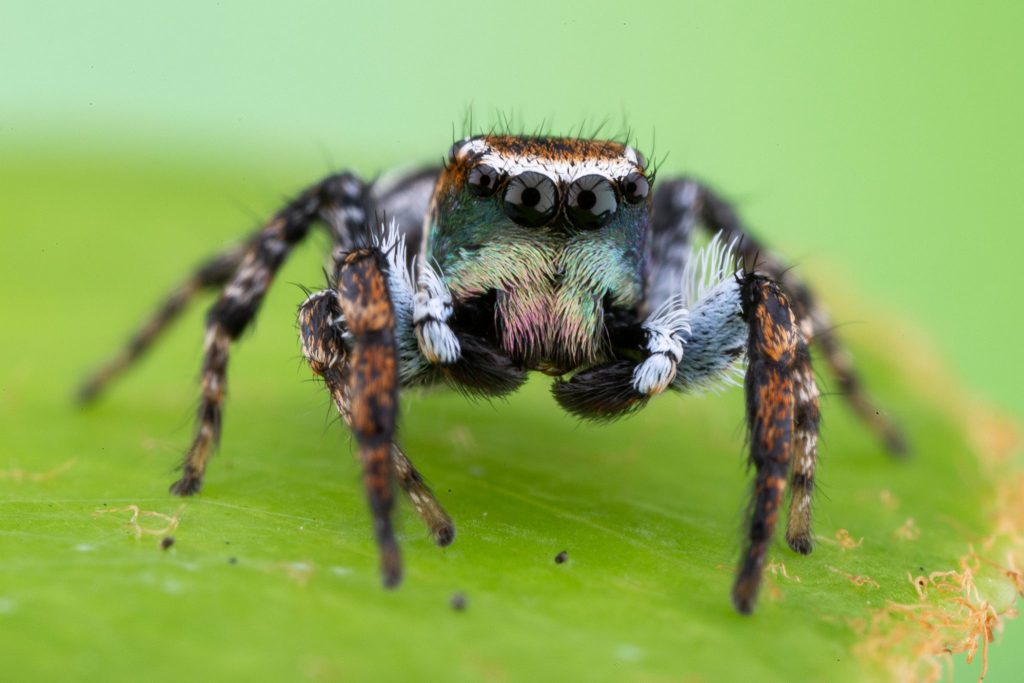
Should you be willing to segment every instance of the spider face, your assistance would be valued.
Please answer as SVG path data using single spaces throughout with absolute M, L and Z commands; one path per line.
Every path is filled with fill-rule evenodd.
M 613 142 L 505 136 L 469 137 L 453 146 L 438 182 L 429 221 L 425 256 L 440 265 L 455 300 L 493 299 L 495 323 L 504 352 L 529 367 L 556 373 L 603 358 L 603 315 L 610 306 L 635 310 L 641 303 L 646 272 L 644 259 L 650 214 L 650 185 L 643 157 L 631 147 Z

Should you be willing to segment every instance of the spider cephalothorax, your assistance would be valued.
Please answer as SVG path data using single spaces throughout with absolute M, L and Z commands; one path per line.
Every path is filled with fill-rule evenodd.
M 474 394 L 501 395 L 518 389 L 531 369 L 554 375 L 553 396 L 567 410 L 586 419 L 614 418 L 637 410 L 661 392 L 693 390 L 744 375 L 751 461 L 756 471 L 748 538 L 733 591 L 734 605 L 743 613 L 752 611 L 785 487 L 792 488 L 786 540 L 797 553 L 812 551 L 811 510 L 819 414 L 808 344 L 817 342 L 856 410 L 895 452 L 904 448 L 899 432 L 869 403 L 824 313 L 807 289 L 745 231 L 732 208 L 699 182 L 683 177 L 655 185 L 643 156 L 621 142 L 486 134 L 453 144 L 443 167 L 389 175 L 368 185 L 349 173 L 333 175 L 307 189 L 241 245 L 214 257 L 199 267 L 136 334 L 123 352 L 87 381 L 81 396 L 89 400 L 134 361 L 202 288 L 223 288 L 208 316 L 197 431 L 172 493 L 195 494 L 219 438 L 229 348 L 254 318 L 272 278 L 292 248 L 317 222 L 327 226 L 334 240 L 334 285 L 307 298 L 298 311 L 302 351 L 357 439 L 386 586 L 400 582 L 401 563 L 391 524 L 394 481 L 406 492 L 440 546 L 453 542 L 454 524 L 395 441 L 395 426 L 400 388 L 445 383 Z M 694 232 L 700 226 L 712 237 L 703 250 L 693 250 Z

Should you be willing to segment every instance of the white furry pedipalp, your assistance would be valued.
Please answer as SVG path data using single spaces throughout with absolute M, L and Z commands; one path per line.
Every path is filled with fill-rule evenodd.
M 425 259 L 420 259 L 419 289 L 413 298 L 413 313 L 412 320 L 420 351 L 426 359 L 432 363 L 444 365 L 451 364 L 457 361 L 462 353 L 458 339 L 447 323 L 453 311 L 453 303 L 451 294 L 440 275 Z
M 684 307 L 680 298 L 672 298 L 663 304 L 647 318 L 642 327 L 647 334 L 646 350 L 649 356 L 634 369 L 632 383 L 637 392 L 647 396 L 655 395 L 664 391 L 674 381 L 677 371 L 677 367 L 684 357 L 684 339 L 690 332 L 689 311 Z
M 685 338 L 686 354 L 677 371 L 673 384 L 679 390 L 713 389 L 724 384 L 737 384 L 742 377 L 748 334 L 748 327 L 742 315 L 739 280 L 743 273 L 734 252 L 736 241 L 725 243 L 717 233 L 707 245 L 695 253 L 684 269 L 680 297 L 689 310 L 690 329 Z
M 714 289 L 728 279 L 734 279 L 743 272 L 734 253 L 738 240 L 735 239 L 727 243 L 721 239 L 721 233 L 716 233 L 706 245 L 697 251 L 687 262 L 682 274 L 682 286 L 680 295 L 685 305 L 692 309 Z
M 381 224 L 379 232 L 370 230 L 370 244 L 382 252 L 388 264 L 386 278 L 395 318 L 395 335 L 399 356 L 400 376 L 403 383 L 410 381 L 428 368 L 428 364 L 421 353 L 413 322 L 415 307 L 414 299 L 416 294 L 411 273 L 406 262 L 407 250 L 405 238 L 396 221 L 392 219 L 387 225 Z

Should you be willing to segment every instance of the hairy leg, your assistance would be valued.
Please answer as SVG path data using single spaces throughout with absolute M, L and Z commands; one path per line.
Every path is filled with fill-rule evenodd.
M 769 544 L 773 535 L 792 457 L 795 398 L 795 373 L 800 335 L 795 316 L 785 295 L 776 283 L 759 275 L 744 276 L 741 293 L 744 316 L 749 325 L 748 364 L 745 383 L 750 447 L 750 460 L 755 469 L 755 477 L 746 550 L 741 558 L 732 594 L 735 608 L 744 615 L 752 612 L 760 585 Z
M 365 230 L 364 190 L 361 182 L 349 174 L 339 174 L 328 178 L 308 189 L 278 212 L 250 242 L 241 261 L 218 300 L 208 312 L 202 370 L 201 393 L 195 437 L 183 462 L 181 478 L 171 486 L 171 492 L 180 495 L 192 495 L 200 489 L 208 461 L 219 440 L 222 418 L 230 344 L 239 337 L 253 320 L 276 273 L 293 247 L 307 236 L 312 224 L 318 219 L 328 220 L 339 234 L 341 229 L 352 225 Z
M 817 457 L 818 428 L 820 419 L 819 404 L 819 392 L 815 382 L 810 356 L 805 342 L 801 340 L 798 344 L 793 371 L 795 398 L 793 433 L 793 465 L 791 477 L 791 495 L 786 536 L 788 545 L 796 552 L 807 554 L 813 550 L 812 505 Z
M 343 339 L 345 330 L 337 292 L 333 290 L 324 290 L 309 297 L 301 306 L 299 312 L 299 326 L 303 352 L 313 372 L 322 377 L 339 413 L 351 428 L 348 392 L 345 372 L 348 362 L 348 350 Z M 399 446 L 392 442 L 391 451 L 392 466 L 399 484 L 407 495 L 438 545 L 445 546 L 451 543 L 455 534 L 453 522 L 430 490 L 419 473 Z
M 380 251 L 373 249 L 359 249 L 346 254 L 338 263 L 336 276 L 339 302 L 352 342 L 345 382 L 348 401 L 349 421 L 359 447 L 359 453 L 380 556 L 383 584 L 389 588 L 401 582 L 401 562 L 390 516 L 394 503 L 393 490 L 394 472 L 390 461 L 398 408 L 399 362 L 395 333 L 395 318 L 386 280 L 386 260 Z
M 396 319 L 402 386 L 428 385 L 443 381 L 468 395 L 493 397 L 502 396 L 519 388 L 526 381 L 526 371 L 501 351 L 497 342 L 488 332 L 494 328 L 493 300 L 475 300 L 454 302 L 442 275 L 423 259 L 407 259 L 406 235 L 397 223 L 387 223 L 382 233 L 371 234 L 371 245 L 380 250 L 387 263 L 386 279 Z
M 745 380 L 751 463 L 756 471 L 746 545 L 733 592 L 734 604 L 741 613 L 752 612 L 762 577 L 767 550 L 775 528 L 791 462 L 795 465 L 792 481 L 794 488 L 787 539 L 793 549 L 804 554 L 812 549 L 811 511 L 818 417 L 818 394 L 806 346 L 790 302 L 778 284 L 762 274 L 728 274 L 704 291 L 691 310 L 687 329 L 683 330 L 685 350 L 671 386 L 680 392 L 729 380 L 739 358 L 746 352 L 748 363 Z M 589 419 L 613 419 L 643 406 L 651 395 L 640 392 L 636 373 L 647 361 L 621 359 L 587 369 L 554 386 L 555 398 L 570 412 Z M 640 349 L 645 338 L 641 333 L 633 344 Z
M 778 281 L 788 294 L 804 338 L 807 342 L 816 344 L 839 383 L 840 390 L 857 413 L 879 437 L 893 454 L 901 454 L 907 451 L 906 440 L 899 428 L 875 407 L 853 365 L 851 357 L 838 338 L 826 310 L 819 304 L 810 288 L 756 239 L 744 225 L 733 207 L 709 188 L 693 179 L 681 178 L 662 183 L 655 195 L 651 288 L 652 295 L 663 296 L 662 292 L 678 281 L 677 277 L 690 253 L 689 247 L 695 227 L 701 225 L 720 236 L 723 242 L 736 244 L 746 272 L 763 271 Z
M 191 275 L 171 291 L 160 305 L 131 336 L 120 352 L 91 374 L 82 384 L 77 393 L 78 401 L 85 403 L 93 401 L 117 378 L 137 362 L 180 315 L 201 291 L 224 286 L 241 263 L 248 244 L 243 244 L 217 254 L 201 264 Z

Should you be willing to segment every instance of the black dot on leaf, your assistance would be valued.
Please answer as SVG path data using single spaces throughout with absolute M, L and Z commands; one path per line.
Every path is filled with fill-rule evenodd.
M 468 604 L 467 596 L 461 592 L 455 592 L 450 599 L 450 606 L 454 611 L 458 611 L 460 612 L 465 610 Z

